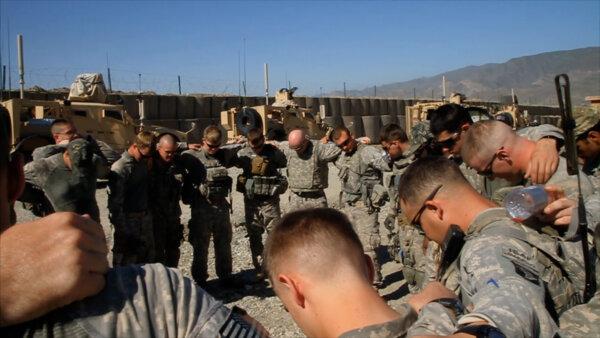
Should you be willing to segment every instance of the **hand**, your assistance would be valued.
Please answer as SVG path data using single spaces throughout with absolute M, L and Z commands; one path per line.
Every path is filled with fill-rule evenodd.
M 322 144 L 327 144 L 329 142 L 329 138 L 326 134 L 326 136 L 322 137 L 320 140 Z
M 564 191 L 561 187 L 553 185 L 548 185 L 544 187 L 549 197 L 549 203 L 544 209 L 542 214 L 537 217 L 543 222 L 556 225 L 560 228 L 568 227 L 571 221 L 571 217 L 575 206 L 576 206 L 576 201 L 570 199 L 565 196 Z
M 556 145 L 556 139 L 545 138 L 538 141 L 535 146 L 525 177 L 526 178 L 530 178 L 534 184 L 543 184 L 547 182 L 557 169 L 559 161 L 559 157 Z
M 188 149 L 197 151 L 201 150 L 202 146 L 202 144 L 198 143 L 188 143 Z
M 456 294 L 439 282 L 431 282 L 426 285 L 422 291 L 418 293 L 411 296 L 408 300 L 409 305 L 418 313 L 419 313 L 422 307 L 431 302 L 438 299 L 445 298 L 457 298 Z
M 0 257 L 2 258 L 0 266 L 0 326 L 12 325 L 36 318 L 56 309 L 100 292 L 106 283 L 104 275 L 108 269 L 106 240 L 101 226 L 86 215 L 82 216 L 72 213 L 61 212 L 37 220 L 12 226 L 0 234 Z
M 371 144 L 371 139 L 369 137 L 366 136 L 362 137 L 361 137 L 356 140 L 364 144 Z

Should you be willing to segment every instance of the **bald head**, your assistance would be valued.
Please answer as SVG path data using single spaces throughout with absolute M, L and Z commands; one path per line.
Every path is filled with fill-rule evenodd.
M 294 129 L 289 133 L 288 138 L 288 144 L 291 149 L 297 150 L 301 150 L 305 144 L 306 140 L 307 141 L 306 137 L 306 133 L 304 129 Z
M 174 155 L 177 149 L 177 141 L 173 135 L 169 134 L 164 134 L 158 139 L 157 146 L 157 151 L 160 157 L 163 161 L 168 163 L 172 161 Z

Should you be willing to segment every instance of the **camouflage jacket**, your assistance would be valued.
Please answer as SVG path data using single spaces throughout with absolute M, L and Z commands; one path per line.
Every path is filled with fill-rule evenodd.
M 417 314 L 407 303 L 403 303 L 399 309 L 395 309 L 399 314 L 399 318 L 394 320 L 379 324 L 372 325 L 364 327 L 343 333 L 339 338 L 386 338 L 405 337 L 409 328 L 417 319 Z
M 352 153 L 342 153 L 335 164 L 339 171 L 339 176 L 342 182 L 343 199 L 346 201 L 356 201 L 362 197 L 370 195 L 370 190 L 375 185 L 382 183 L 382 171 L 391 171 L 387 154 L 382 150 L 374 146 L 358 143 L 356 150 Z
M 594 159 L 587 161 L 586 162 L 582 169 L 583 172 L 589 176 L 593 183 L 596 190 L 600 189 L 600 155 Z
M 562 259 L 564 264 L 559 266 L 553 260 L 557 250 L 556 241 L 549 236 L 519 225 L 509 219 L 505 209 L 493 208 L 480 213 L 468 228 L 465 245 L 461 251 L 458 263 L 460 278 L 461 294 L 465 305 L 471 307 L 472 311 L 458 319 L 458 325 L 466 325 L 472 322 L 484 320 L 495 326 L 508 337 L 553 337 L 557 332 L 558 328 L 548 309 L 560 313 L 569 308 L 580 294 L 583 285 L 582 266 L 582 256 L 577 254 L 577 243 L 559 243 L 568 259 Z M 565 267 L 572 273 L 567 277 L 563 272 Z M 552 299 L 551 304 L 546 303 L 546 294 Z
M 331 143 L 324 144 L 320 141 L 316 140 L 310 140 L 303 154 L 299 154 L 295 151 L 290 149 L 286 141 L 278 144 L 284 152 L 288 160 L 287 173 L 290 189 L 297 192 L 310 192 L 322 190 L 328 188 L 328 175 L 329 171 L 328 162 L 334 162 L 342 152 L 335 144 Z
M 108 191 L 108 206 L 111 222 L 116 225 L 124 225 L 125 213 L 139 213 L 148 211 L 149 185 L 150 184 L 149 177 L 148 162 L 144 159 L 138 161 L 126 151 L 125 151 L 119 160 L 112 164 L 109 176 Z
M 44 193 L 52 205 L 54 211 L 69 211 L 81 214 L 88 214 L 95 220 L 99 221 L 99 212 L 95 196 L 96 190 L 96 170 L 86 171 L 81 173 L 75 172 L 66 166 L 61 152 L 56 154 L 27 163 L 24 168 L 24 172 L 26 181 L 42 189 Z

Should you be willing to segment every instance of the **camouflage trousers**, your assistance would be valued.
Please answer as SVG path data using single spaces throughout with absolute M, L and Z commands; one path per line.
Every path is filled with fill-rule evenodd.
M 600 337 L 600 292 L 597 291 L 596 293 L 588 303 L 578 305 L 564 312 L 560 318 L 560 325 L 561 337 Z
M 124 224 L 114 224 L 114 230 L 113 261 L 113 266 L 127 265 L 132 264 L 140 264 L 150 262 L 154 259 L 154 235 L 152 223 L 152 216 L 148 213 L 139 212 L 141 213 L 126 213 L 124 217 Z
M 327 199 L 325 193 L 322 191 L 316 193 L 308 195 L 303 195 L 290 192 L 289 199 L 288 210 L 292 211 L 309 208 L 324 208 L 328 207 Z
M 437 270 L 433 255 L 435 243 L 429 242 L 426 248 L 424 245 L 425 236 L 412 226 L 408 225 L 403 216 L 399 216 L 398 234 L 400 247 L 399 258 L 403 275 L 411 293 L 415 293 L 419 291 L 430 281 L 435 280 L 435 275 Z
M 263 199 L 256 198 L 252 199 L 244 198 L 245 220 L 245 224 L 249 239 L 253 265 L 259 271 L 262 267 L 262 255 L 264 248 L 262 235 L 266 230 L 267 236 L 275 224 L 280 220 L 281 216 L 279 196 L 271 198 Z
M 176 268 L 178 265 L 180 254 L 180 245 L 183 238 L 183 226 L 180 221 L 181 210 L 178 205 L 177 208 L 171 209 L 166 209 L 156 210 L 159 208 L 155 208 L 152 213 L 153 217 L 155 248 L 155 253 L 154 262 L 161 263 L 167 266 Z
M 192 207 L 192 214 L 189 224 L 189 242 L 193 246 L 194 252 L 192 264 L 192 275 L 196 283 L 202 283 L 208 279 L 208 273 L 207 269 L 208 259 L 208 251 L 211 237 L 212 235 L 215 253 L 215 263 L 217 276 L 221 279 L 226 279 L 230 277 L 232 270 L 232 255 L 231 251 L 232 229 L 229 212 L 229 205 L 225 200 L 219 204 L 197 203 Z
M 345 202 L 343 212 L 349 219 L 353 225 L 363 245 L 365 252 L 373 261 L 375 272 L 375 283 L 379 283 L 382 282 L 382 276 L 381 271 L 382 259 L 377 253 L 381 243 L 378 218 L 379 211 L 376 209 L 371 210 L 360 200 L 352 203 Z

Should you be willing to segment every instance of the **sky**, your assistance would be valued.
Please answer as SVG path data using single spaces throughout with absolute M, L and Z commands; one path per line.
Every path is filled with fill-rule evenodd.
M 178 74 L 183 93 L 243 93 L 242 83 L 246 78 L 246 93 L 253 96 L 264 95 L 263 64 L 268 62 L 270 93 L 291 83 L 300 95 L 315 95 L 341 89 L 345 83 L 347 89 L 358 89 L 434 75 L 466 66 L 505 62 L 514 57 L 600 45 L 600 1 L 465 1 L 461 2 L 443 1 L 243 1 L 195 2 L 181 1 L 105 1 L 4 1 L 0 2 L 0 47 L 1 63 L 8 66 L 10 48 L 12 88 L 18 87 L 16 34 L 23 34 L 26 88 L 35 85 L 47 88 L 68 86 L 78 73 L 102 72 L 108 87 L 107 68 L 111 68 L 112 90 L 139 90 L 162 93 L 178 93 Z

